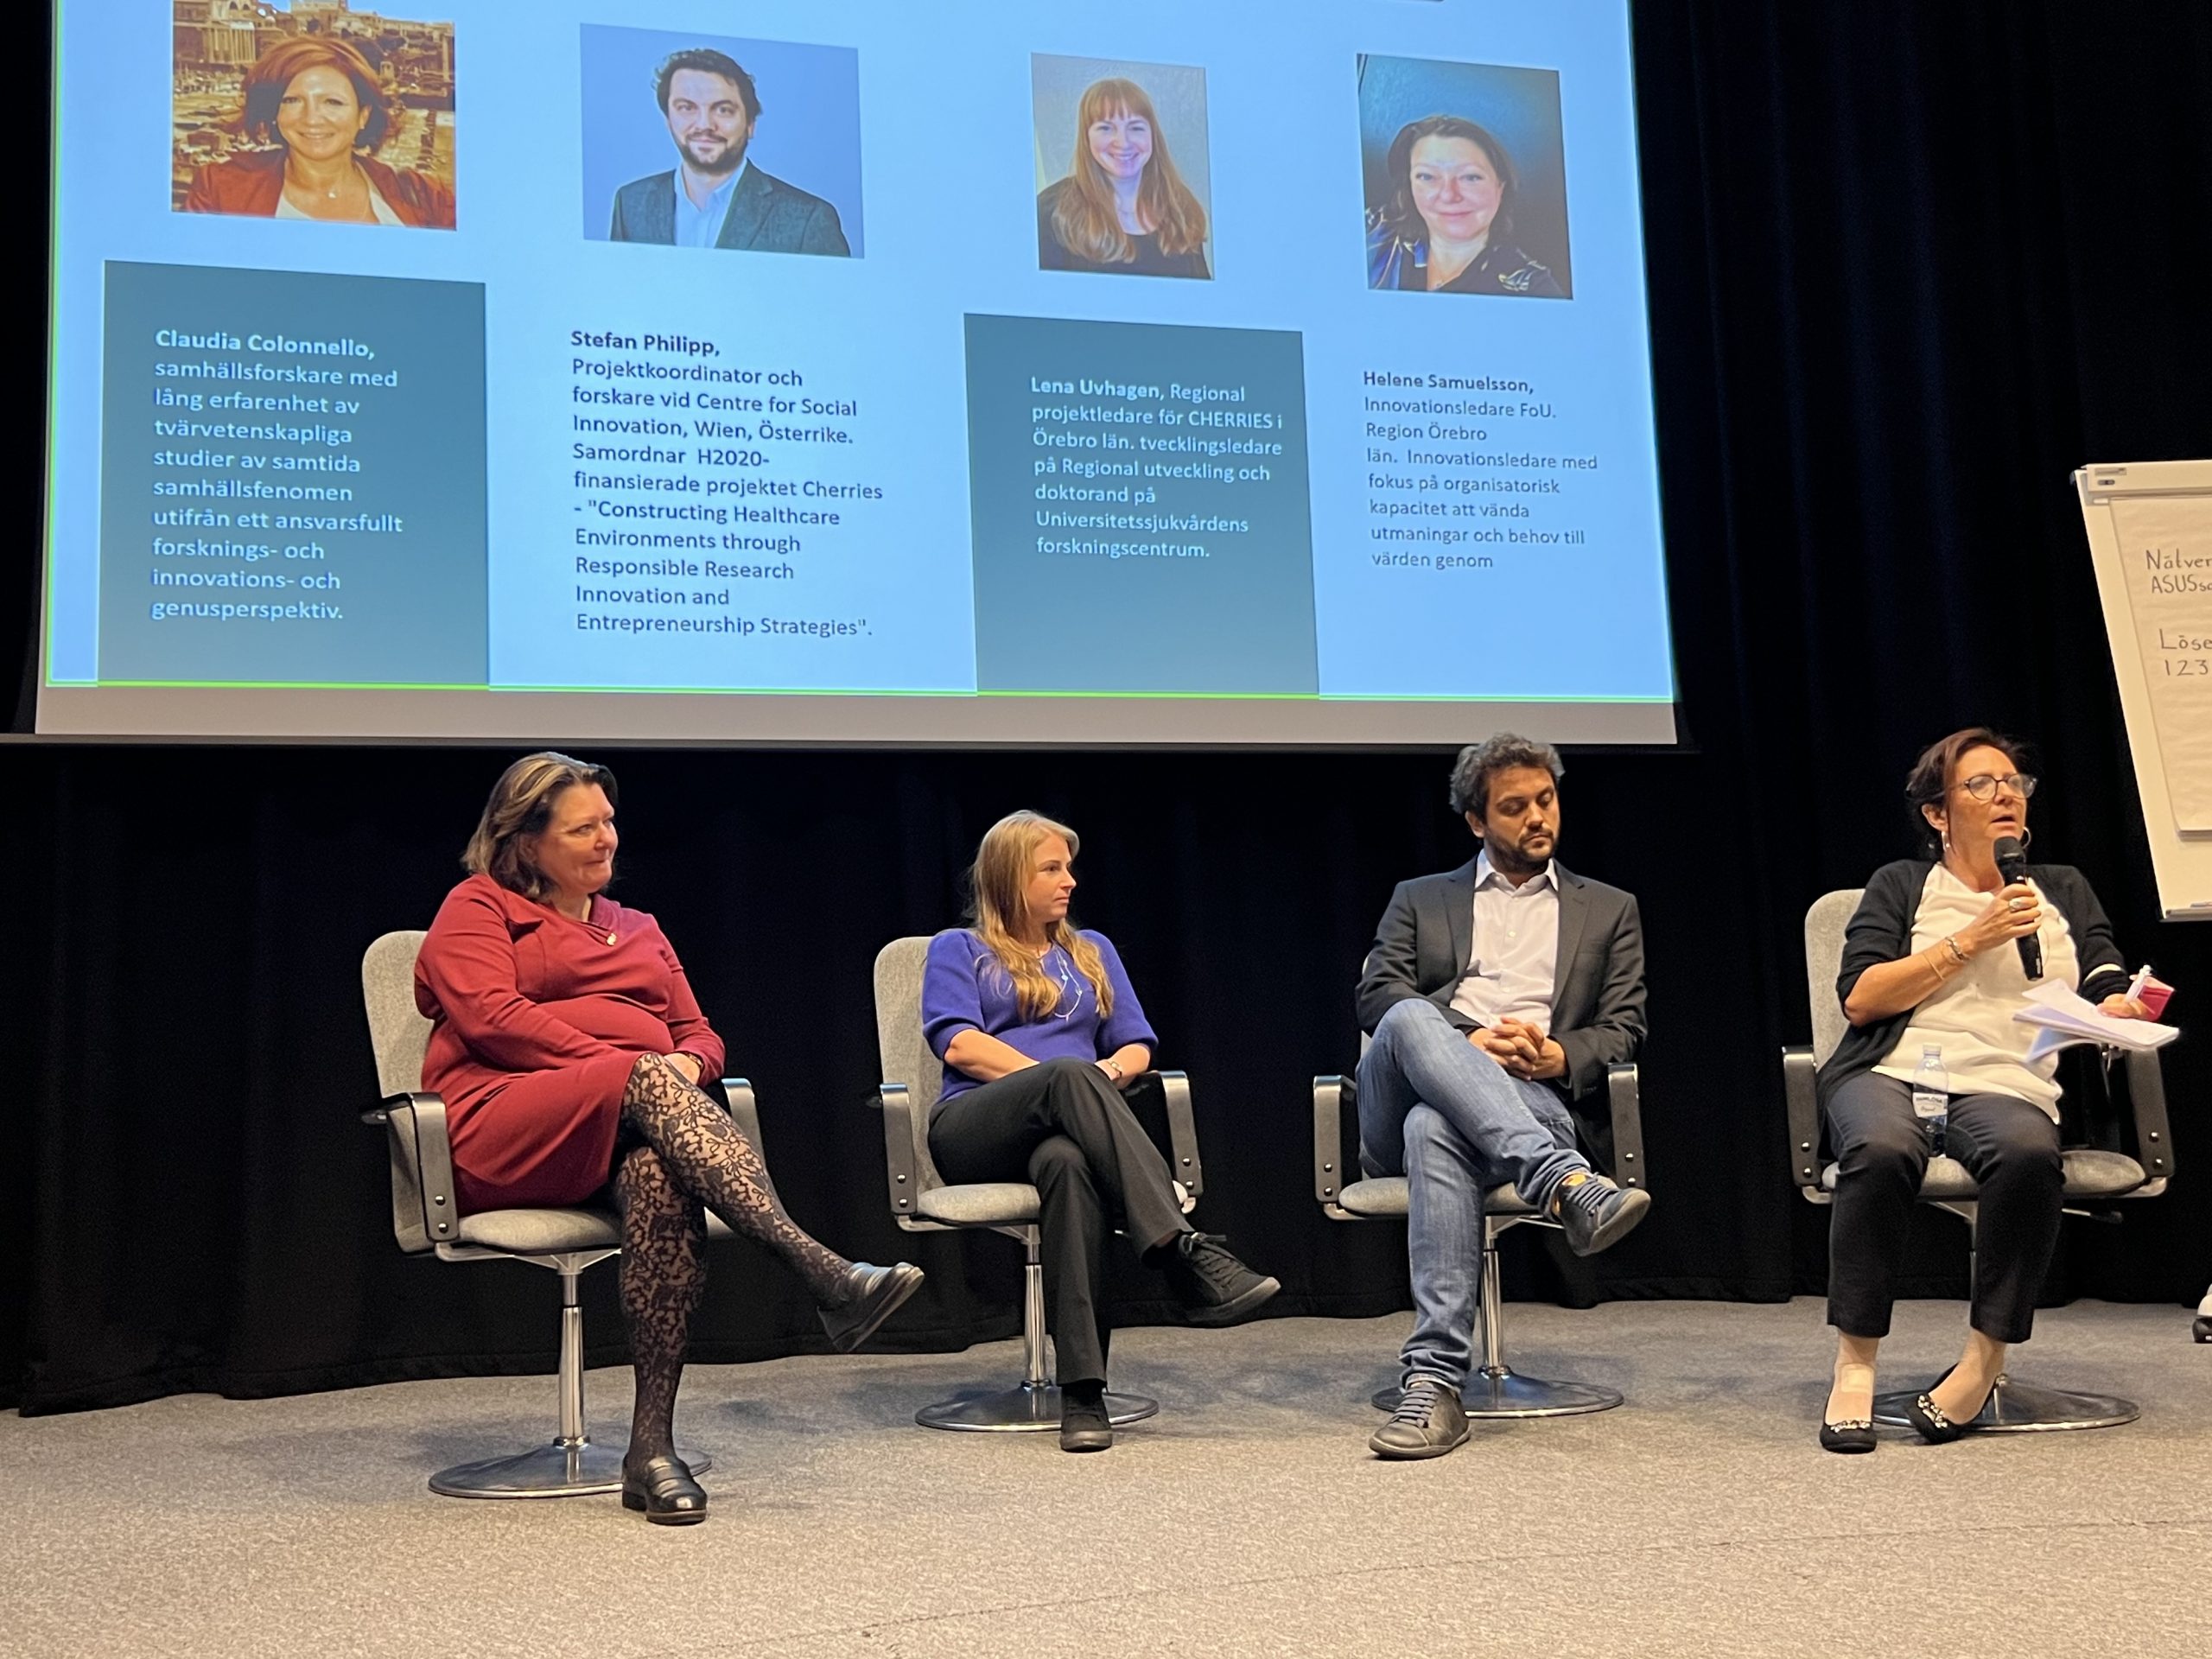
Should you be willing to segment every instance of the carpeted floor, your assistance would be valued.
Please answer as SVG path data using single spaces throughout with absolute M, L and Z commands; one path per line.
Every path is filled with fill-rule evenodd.
M 1891 1434 L 1872 1458 L 1824 1456 L 1813 1439 L 1829 1350 L 1816 1301 L 1780 1306 L 1636 1302 L 1582 1313 L 1516 1305 L 1508 1322 L 1517 1370 L 1618 1386 L 1629 1404 L 1591 1417 L 1478 1426 L 1469 1446 L 1432 1464 L 1383 1465 L 1364 1446 L 1407 1316 L 1373 1321 L 1281 1320 L 1226 1332 L 1144 1329 L 1116 1338 L 1116 1383 L 1160 1395 L 1165 1408 L 1103 1456 L 1065 1456 L 1048 1435 L 950 1435 L 912 1426 L 917 1405 L 1016 1371 L 1014 1344 L 949 1357 L 811 1358 L 690 1372 L 680 1438 L 714 1454 L 712 1519 L 694 1529 L 651 1529 L 610 1497 L 514 1503 L 439 1499 L 423 1485 L 433 1468 L 550 1438 L 550 1378 L 413 1383 L 261 1403 L 184 1397 L 112 1412 L 0 1423 L 0 1651 L 10 1655 L 593 1655 L 902 1656 L 1648 1655 L 2200 1655 L 2212 1651 L 2212 1347 L 2192 1344 L 2185 1309 L 2087 1305 L 2046 1313 L 2014 1370 L 2032 1382 L 2130 1395 L 2145 1408 L 2137 1425 L 2090 1433 L 1993 1437 L 1938 1448 Z M 1885 1381 L 1923 1380 L 1955 1354 L 1963 1311 L 1951 1303 L 1904 1306 Z M 629 1377 L 620 1369 L 590 1376 L 593 1425 L 619 1439 Z

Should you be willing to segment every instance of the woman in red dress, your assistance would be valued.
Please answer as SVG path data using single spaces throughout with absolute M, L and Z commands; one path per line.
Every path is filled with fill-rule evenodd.
M 703 1285 L 704 1208 L 784 1258 L 808 1285 L 838 1350 L 855 1348 L 919 1287 L 919 1268 L 851 1262 L 816 1242 L 790 1218 L 774 1196 L 758 1152 L 698 1084 L 721 1067 L 724 1047 L 697 1006 L 681 963 L 652 917 L 604 897 L 613 874 L 615 779 L 608 771 L 548 751 L 515 761 L 497 783 L 462 861 L 472 874 L 447 896 L 416 965 L 416 1005 L 434 1022 L 423 1082 L 448 1103 L 457 1197 L 463 1211 L 581 1203 L 610 1186 L 625 1223 L 620 1289 L 636 1368 L 636 1403 L 624 1475 L 624 1504 L 668 1524 L 703 1520 L 707 1498 L 674 1451 L 671 1422 L 690 1319 Z

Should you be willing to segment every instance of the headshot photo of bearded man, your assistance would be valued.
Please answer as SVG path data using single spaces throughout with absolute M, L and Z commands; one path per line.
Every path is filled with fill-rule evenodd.
M 654 76 L 655 95 L 677 157 L 675 167 L 624 183 L 614 194 L 608 240 L 704 248 L 850 257 L 852 252 L 836 207 L 829 200 L 766 172 L 749 155 L 763 109 L 754 79 L 733 56 L 715 48 L 692 46 L 663 58 Z

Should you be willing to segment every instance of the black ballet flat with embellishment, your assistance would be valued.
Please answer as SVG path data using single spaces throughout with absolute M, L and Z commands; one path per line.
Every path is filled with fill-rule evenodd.
M 1878 1443 L 1873 1421 L 1870 1419 L 1853 1419 L 1833 1422 L 1824 1421 L 1820 1426 L 1819 1440 L 1823 1450 L 1838 1453 L 1862 1453 L 1875 1451 Z
M 689 1465 L 674 1455 L 651 1458 L 635 1474 L 625 1465 L 621 1497 L 624 1508 L 644 1512 L 649 1522 L 668 1526 L 701 1522 L 707 1518 L 708 1497 L 693 1477 Z
M 1965 1420 L 1954 1420 L 1932 1402 L 1932 1389 L 1941 1386 L 1955 1369 L 1949 1367 L 1931 1386 L 1931 1391 L 1920 1394 L 1906 1408 L 1905 1415 L 1911 1427 L 1929 1444 L 1948 1444 L 1974 1430 L 1981 1410 L 1986 1408 L 1989 1396 L 1986 1395 L 1980 1405 Z

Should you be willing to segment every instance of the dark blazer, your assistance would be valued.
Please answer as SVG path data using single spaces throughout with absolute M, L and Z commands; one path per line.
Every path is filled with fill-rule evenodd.
M 849 257 L 851 253 L 836 208 L 829 201 L 784 181 L 752 163 L 736 186 L 715 246 L 722 250 L 745 250 Z M 672 169 L 624 184 L 616 193 L 609 235 L 613 241 L 674 245 L 676 172 Z
M 196 171 L 181 207 L 185 212 L 270 217 L 276 213 L 283 189 L 286 152 L 283 149 L 242 152 L 221 162 L 205 164 Z M 355 162 L 404 225 L 421 228 L 453 229 L 455 226 L 455 199 L 451 188 L 419 172 L 392 168 L 370 156 L 356 155 Z
M 1568 1071 L 1557 1084 L 1568 1098 L 1586 1144 L 1602 1149 L 1611 1146 L 1610 1116 L 1604 1090 L 1609 1065 L 1633 1061 L 1646 1033 L 1643 944 L 1637 900 L 1629 893 L 1575 874 L 1554 860 L 1560 888 L 1559 931 L 1551 1035 L 1565 1051 Z M 1357 1015 L 1362 1030 L 1370 1033 L 1395 1002 L 1418 997 L 1436 1004 L 1457 1029 L 1471 1032 L 1477 1024 L 1450 1004 L 1471 956 L 1475 863 L 1399 883 L 1380 922 L 1357 991 Z
M 1847 929 L 1836 989 L 1839 1002 L 1847 999 L 1865 970 L 1910 954 L 1915 918 L 1933 860 L 1912 859 L 1893 861 L 1874 873 Z M 2067 921 L 2077 958 L 2080 993 L 2092 1001 L 2127 988 L 2128 976 L 2109 921 L 2087 880 L 2075 868 L 2061 865 L 2032 865 L 2027 873 Z M 1915 1010 L 1850 1028 L 1816 1076 L 1816 1093 L 1823 1106 L 1841 1083 L 1880 1064 L 1897 1044 Z

